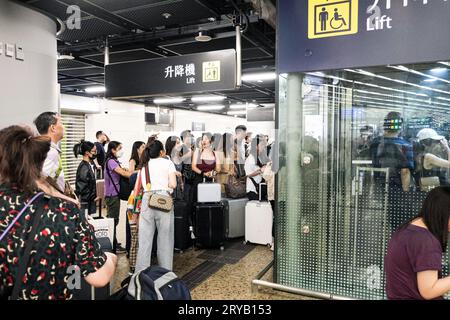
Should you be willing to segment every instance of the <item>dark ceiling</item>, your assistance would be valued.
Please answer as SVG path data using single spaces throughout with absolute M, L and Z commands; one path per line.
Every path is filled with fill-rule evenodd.
M 58 60 L 58 75 L 62 93 L 85 95 L 84 88 L 91 86 L 104 84 L 104 47 L 107 39 L 110 50 L 110 63 L 133 61 L 225 49 L 235 48 L 235 35 L 232 16 L 240 12 L 248 17 L 249 26 L 243 35 L 242 46 L 243 73 L 275 70 L 275 30 L 260 17 L 249 0 L 75 0 L 21 0 L 21 2 L 41 11 L 65 24 L 69 16 L 67 10 L 70 5 L 78 5 L 82 11 L 81 28 L 72 30 L 66 27 L 64 31 L 58 35 L 58 51 L 60 55 L 72 55 L 75 60 Z M 225 93 L 231 102 L 242 102 L 273 103 L 275 99 L 275 81 L 268 82 L 244 83 L 239 90 Z M 195 37 L 200 31 L 208 31 L 213 38 L 210 42 L 196 42 Z M 142 99 L 138 102 L 150 102 L 151 100 Z

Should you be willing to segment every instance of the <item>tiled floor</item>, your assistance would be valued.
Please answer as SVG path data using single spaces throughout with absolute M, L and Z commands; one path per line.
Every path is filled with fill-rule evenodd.
M 303 300 L 309 298 L 273 290 L 266 288 L 261 288 L 256 292 L 251 292 L 251 282 L 261 270 L 269 264 L 273 257 L 273 252 L 265 246 L 242 245 L 241 240 L 227 245 L 224 253 L 217 250 L 199 250 L 189 249 L 183 253 L 176 253 L 174 257 L 174 272 L 187 283 L 191 290 L 191 295 L 194 300 L 269 300 L 273 299 L 280 300 Z M 128 263 L 125 255 L 120 255 L 118 269 L 114 282 L 115 286 L 115 292 L 120 286 L 120 282 L 127 276 L 128 270 Z M 272 281 L 272 270 L 270 270 L 262 280 Z
M 195 300 L 268 300 L 272 299 L 281 300 L 304 300 L 309 298 L 260 287 L 256 293 L 251 291 L 251 281 L 273 260 L 273 252 L 265 246 L 243 245 L 242 240 L 236 240 L 225 245 L 225 251 L 215 250 L 199 250 L 191 248 L 181 253 L 174 253 L 174 272 L 187 283 L 191 290 L 191 296 Z M 125 254 L 119 254 L 118 267 L 114 281 L 114 293 L 118 290 L 122 281 L 128 276 L 129 267 Z M 122 201 L 121 216 L 118 228 L 118 241 L 125 245 L 125 219 L 126 203 Z M 269 271 L 262 280 L 272 281 L 272 270 Z M 103 214 L 107 214 L 104 209 Z

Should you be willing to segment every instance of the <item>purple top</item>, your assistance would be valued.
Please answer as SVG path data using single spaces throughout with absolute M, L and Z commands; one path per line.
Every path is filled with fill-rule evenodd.
M 388 299 L 394 299 L 399 300 L 403 299 L 412 300 L 423 300 L 418 288 L 417 277 L 417 272 L 432 270 L 437 270 L 441 278 L 443 250 L 440 243 L 436 237 L 426 229 L 421 227 L 410 224 L 406 227 L 394 233 L 389 243 L 387 253 L 385 260 L 386 284 L 386 291 Z
M 120 190 L 120 175 L 114 171 L 119 165 L 118 161 L 111 159 L 110 158 L 105 166 L 104 178 L 105 182 L 105 197 L 114 197 L 119 195 L 118 190 Z M 111 181 L 111 177 L 112 179 L 114 181 Z M 116 189 L 114 186 L 115 183 Z

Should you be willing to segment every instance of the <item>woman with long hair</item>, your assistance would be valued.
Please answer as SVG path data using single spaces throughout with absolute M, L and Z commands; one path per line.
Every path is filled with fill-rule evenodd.
M 123 148 L 121 143 L 116 141 L 111 141 L 108 145 L 108 150 L 106 156 L 104 177 L 105 179 L 105 200 L 107 207 L 107 214 L 108 218 L 113 218 L 115 222 L 114 240 L 113 247 L 113 252 L 120 251 L 124 252 L 125 250 L 117 241 L 116 230 L 119 223 L 120 211 L 120 200 L 119 196 L 120 190 L 120 177 L 130 178 L 131 172 L 121 167 L 121 165 L 118 159 L 123 157 Z
M 80 154 L 83 158 L 78 167 L 76 175 L 75 192 L 79 199 L 81 204 L 81 211 L 83 215 L 86 213 L 90 215 L 96 213 L 97 208 L 96 203 L 98 200 L 97 196 L 95 172 L 93 166 L 93 160 L 95 160 L 97 155 L 96 145 L 92 142 L 81 140 L 81 142 L 75 145 L 73 149 L 74 155 L 77 158 Z
M 418 215 L 401 227 L 392 237 L 389 243 L 385 261 L 386 283 L 386 291 L 389 299 L 404 299 L 421 300 L 442 299 L 443 295 L 450 291 L 450 275 L 442 279 L 442 263 L 443 253 L 447 251 L 448 235 L 450 231 L 450 187 L 437 187 L 428 194 Z
M 229 176 L 236 174 L 235 165 L 235 161 L 237 161 L 237 153 L 234 147 L 234 142 L 232 133 L 225 133 L 221 137 L 219 142 L 215 150 L 216 155 L 218 164 L 217 169 L 217 174 L 216 178 L 217 182 L 221 184 L 222 192 L 224 195 L 225 191 L 225 185 L 227 184 Z
M 115 255 L 103 252 L 90 226 L 85 219 L 81 217 L 80 212 L 76 205 L 59 197 L 59 193 L 46 182 L 41 173 L 51 142 L 49 138 L 41 136 L 35 138 L 30 129 L 17 126 L 11 126 L 0 131 L 0 202 L 0 299 L 47 300 L 68 300 L 73 298 L 73 292 L 68 286 L 70 270 L 75 266 L 87 283 L 95 287 L 104 287 L 113 277 L 117 260 Z
M 140 165 L 142 154 L 145 148 L 145 143 L 142 141 L 137 141 L 133 143 L 131 155 L 129 162 L 129 171 L 133 173 L 134 172 L 138 171 L 140 169 Z M 134 185 L 133 182 L 132 185 Z
M 142 167 L 139 173 L 136 185 L 136 189 L 142 189 L 144 195 L 142 200 L 141 211 L 139 215 L 139 246 L 136 265 L 136 272 L 143 270 L 151 265 L 151 260 L 153 240 L 156 229 L 157 231 L 157 258 L 160 266 L 172 271 L 173 263 L 174 239 L 174 213 L 173 206 L 169 212 L 149 207 L 150 198 L 156 194 L 169 197 L 177 186 L 176 175 L 176 170 L 173 162 L 167 159 L 163 144 L 153 136 L 149 138 L 143 154 L 142 163 Z
M 197 186 L 205 180 L 209 182 L 213 180 L 219 167 L 215 151 L 213 149 L 214 137 L 209 133 L 203 133 L 203 134 L 199 143 L 199 147 L 193 154 L 192 167 L 192 171 L 196 172 L 196 179 L 193 187 L 194 189 L 194 200 L 197 201 Z

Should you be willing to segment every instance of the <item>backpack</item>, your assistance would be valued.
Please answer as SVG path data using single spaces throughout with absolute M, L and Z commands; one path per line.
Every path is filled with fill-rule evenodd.
M 120 292 L 116 294 L 116 298 L 127 300 L 191 300 L 190 292 L 185 283 L 178 278 L 174 273 L 164 268 L 157 266 L 153 266 L 134 274 L 129 280 L 129 284 L 122 283 L 123 287 Z
M 374 162 L 375 167 L 385 168 L 389 168 L 390 178 L 395 178 L 400 176 L 400 170 L 404 165 L 407 160 L 405 153 L 401 145 L 396 144 L 392 142 L 383 140 L 378 146 L 376 151 L 375 164 Z

